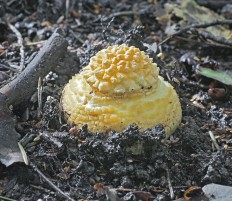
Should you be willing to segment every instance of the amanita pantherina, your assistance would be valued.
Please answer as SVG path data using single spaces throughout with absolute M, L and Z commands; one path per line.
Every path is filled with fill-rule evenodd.
M 135 123 L 143 130 L 154 126 L 160 124 L 164 126 L 166 133 L 166 137 L 173 133 L 178 126 L 181 120 L 182 112 L 179 99 L 174 88 L 159 75 L 159 69 L 156 64 L 143 52 L 133 46 L 129 47 L 125 45 L 114 45 L 100 51 L 95 56 L 91 58 L 88 66 L 84 67 L 80 73 L 74 76 L 65 87 L 62 94 L 62 105 L 67 117 L 69 125 L 73 123 L 80 128 L 83 124 L 87 124 L 90 131 L 95 132 L 106 132 L 110 130 L 114 130 L 120 132 L 130 124 Z

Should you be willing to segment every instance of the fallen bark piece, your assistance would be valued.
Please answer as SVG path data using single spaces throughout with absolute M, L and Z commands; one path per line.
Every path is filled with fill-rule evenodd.
M 211 184 L 206 185 L 202 188 L 205 195 L 209 200 L 210 201 L 231 201 L 232 199 L 232 187 L 230 186 L 218 185 L 213 183 Z
M 0 160 L 3 165 L 8 166 L 16 162 L 24 162 L 22 155 L 17 143 L 20 136 L 15 130 L 14 127 L 14 121 L 6 104 L 6 99 L 4 95 L 0 93 L 0 142 Z
M 16 106 L 28 100 L 36 90 L 39 77 L 43 78 L 46 75 L 53 69 L 56 67 L 67 51 L 67 42 L 61 33 L 60 29 L 57 29 L 52 35 L 34 58 L 28 65 L 22 73 L 18 75 L 16 79 L 7 84 L 0 89 L 0 93 L 4 94 L 7 98 L 8 105 Z

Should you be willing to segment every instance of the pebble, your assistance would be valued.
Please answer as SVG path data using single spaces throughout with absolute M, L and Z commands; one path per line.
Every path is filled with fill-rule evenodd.
M 207 185 L 206 184 L 203 188 L 203 193 L 204 191 L 205 195 L 209 200 L 210 201 L 232 201 L 232 186 L 228 186 L 220 185 L 212 183 Z

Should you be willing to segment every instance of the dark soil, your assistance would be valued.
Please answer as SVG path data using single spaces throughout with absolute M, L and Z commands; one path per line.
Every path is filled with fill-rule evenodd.
M 69 44 L 69 55 L 65 62 L 66 69 L 58 67 L 54 72 L 50 72 L 43 80 L 42 109 L 41 114 L 37 112 L 38 105 L 36 93 L 29 102 L 14 109 L 17 130 L 21 135 L 21 140 L 30 160 L 29 166 L 19 163 L 6 167 L 0 164 L 0 195 L 16 200 L 66 200 L 63 196 L 53 189 L 37 172 L 36 167 L 52 182 L 60 189 L 75 200 L 106 200 L 106 196 L 112 200 L 157 200 L 167 201 L 182 198 L 186 189 L 192 186 L 197 186 L 201 187 L 209 183 L 232 185 L 232 103 L 231 88 L 216 81 L 196 74 L 195 68 L 198 62 L 206 63 L 210 66 L 214 62 L 222 69 L 226 70 L 230 68 L 227 61 L 231 61 L 231 49 L 202 43 L 185 42 L 175 39 L 161 47 L 165 58 L 160 60 L 152 50 L 146 46 L 161 42 L 166 36 L 156 18 L 157 5 L 151 1 L 140 0 L 132 1 L 99 0 L 63 1 L 56 0 L 38 1 L 21 0 L 17 1 L 0 1 L 0 87 L 3 86 L 17 75 L 17 69 L 13 66 L 19 66 L 20 60 L 20 47 L 16 45 L 17 39 L 15 35 L 8 27 L 7 22 L 13 24 L 20 32 L 24 38 L 26 65 L 58 26 L 62 29 Z M 130 125 L 121 133 L 112 132 L 107 135 L 103 133 L 90 134 L 86 125 L 81 130 L 77 130 L 66 124 L 64 118 L 60 114 L 59 102 L 63 86 L 71 77 L 87 64 L 91 56 L 108 45 L 123 43 L 136 46 L 144 51 L 159 64 L 161 73 L 165 80 L 169 80 L 175 88 L 180 98 L 183 112 L 182 124 L 168 140 L 164 140 L 164 133 L 162 125 L 158 125 L 143 132 L 135 125 Z M 208 131 L 213 132 L 221 149 L 215 149 Z M 209 91 L 212 86 L 217 89 L 225 89 L 219 97 Z M 200 61 L 194 60 L 195 54 Z M 173 188 L 174 196 L 169 192 Z M 161 7 L 164 1 L 159 1 Z M 184 35 L 187 41 L 189 35 Z M 220 13 L 222 7 L 216 12 Z

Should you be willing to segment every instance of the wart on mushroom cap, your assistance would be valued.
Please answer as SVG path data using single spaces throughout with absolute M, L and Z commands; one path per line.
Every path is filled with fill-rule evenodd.
M 167 137 L 175 131 L 181 120 L 182 112 L 178 96 L 172 86 L 159 75 L 159 69 L 156 64 L 143 52 L 133 46 L 129 47 L 125 45 L 115 45 L 102 50 L 92 57 L 89 64 L 78 74 L 74 76 L 64 88 L 62 96 L 62 102 L 63 108 L 67 115 L 68 123 L 74 123 L 80 128 L 83 124 L 87 124 L 90 131 L 95 132 L 103 132 L 111 130 L 121 131 L 130 124 L 135 123 L 143 130 L 150 128 L 158 124 L 164 125 Z

